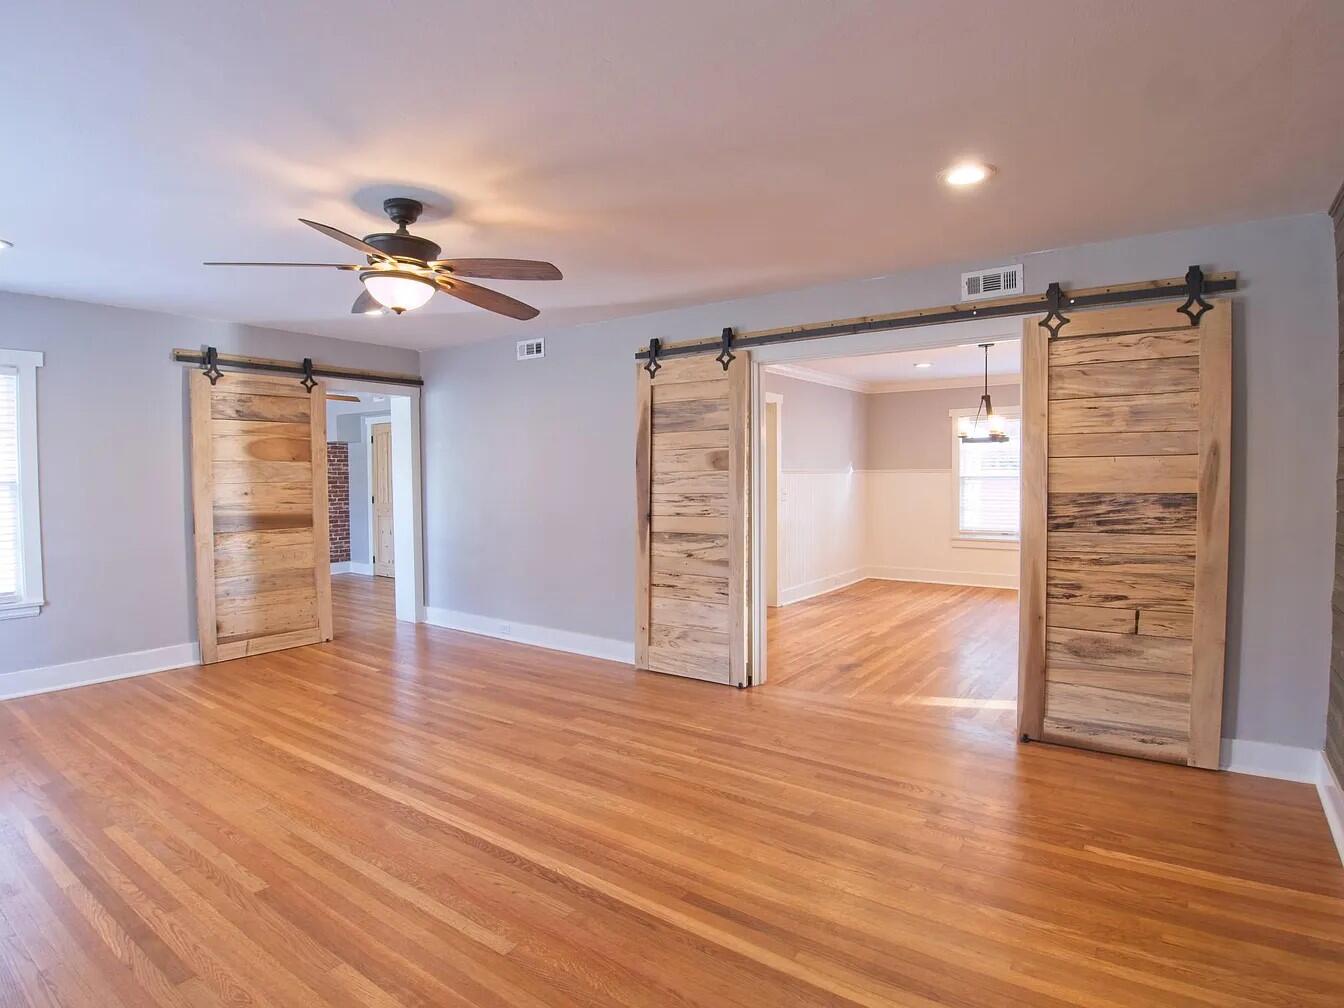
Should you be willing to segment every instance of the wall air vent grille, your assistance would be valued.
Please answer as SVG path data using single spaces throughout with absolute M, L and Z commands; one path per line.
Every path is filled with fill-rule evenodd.
M 517 360 L 528 360 L 545 357 L 544 339 L 530 339 L 516 342 Z
M 1024 267 L 1020 264 L 961 274 L 961 301 L 968 301 L 1020 294 L 1023 290 L 1022 276 Z

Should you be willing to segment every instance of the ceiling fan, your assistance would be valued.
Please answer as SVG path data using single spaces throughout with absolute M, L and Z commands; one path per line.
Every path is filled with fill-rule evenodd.
M 364 254 L 368 260 L 362 264 L 257 262 L 205 262 L 209 266 L 316 267 L 358 272 L 365 288 L 350 308 L 353 314 L 381 314 L 385 309 L 399 315 L 424 305 L 437 290 L 476 306 L 523 321 L 538 316 L 539 310 L 504 294 L 465 281 L 462 277 L 514 280 L 562 280 L 561 271 L 551 263 L 531 260 L 484 258 L 440 259 L 441 247 L 428 239 L 410 234 L 407 226 L 414 224 L 423 211 L 423 204 L 415 199 L 396 197 L 384 200 L 383 208 L 397 228 L 396 232 L 372 233 L 361 239 L 330 226 L 300 218 L 300 222 Z

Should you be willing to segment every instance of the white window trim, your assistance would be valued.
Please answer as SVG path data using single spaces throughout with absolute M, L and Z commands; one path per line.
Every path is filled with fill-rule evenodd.
M 20 572 L 22 591 L 17 599 L 0 603 L 0 620 L 36 616 L 45 602 L 42 567 L 37 424 L 37 368 L 43 366 L 45 356 L 42 352 L 0 348 L 0 366 L 14 368 L 17 372 L 17 393 L 18 453 L 20 492 L 19 510 L 21 527 L 22 568 Z
M 959 440 L 957 434 L 957 421 L 963 417 L 974 417 L 980 412 L 979 407 L 950 409 L 949 414 L 952 439 L 952 527 L 954 531 L 951 541 L 953 547 L 962 548 L 1016 550 L 1020 545 L 1020 527 L 1018 535 L 1008 535 L 988 533 L 967 533 L 960 531 L 960 461 Z M 1020 405 L 995 409 L 995 414 L 1012 419 L 1021 419 Z

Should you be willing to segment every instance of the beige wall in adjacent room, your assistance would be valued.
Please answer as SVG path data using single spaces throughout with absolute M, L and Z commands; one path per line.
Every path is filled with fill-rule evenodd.
M 863 468 L 872 470 L 951 469 L 951 409 L 977 408 L 983 385 L 954 389 L 905 390 L 864 395 L 866 436 Z M 1020 405 L 1020 384 L 991 384 L 990 392 L 994 408 Z
M 866 454 L 866 397 L 858 392 L 767 372 L 762 375 L 762 391 L 784 395 L 782 450 L 782 467 L 786 470 L 820 470 L 861 468 Z

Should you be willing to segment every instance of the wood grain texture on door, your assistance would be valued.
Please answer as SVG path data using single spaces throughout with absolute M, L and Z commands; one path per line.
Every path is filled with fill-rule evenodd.
M 1225 641 L 1231 400 L 1231 302 L 1217 300 L 1196 326 L 1171 303 L 1076 313 L 1053 341 L 1034 317 L 1023 324 L 1023 449 L 1019 722 L 1022 737 L 1209 768 L 1219 765 Z
M 737 685 L 748 684 L 749 566 L 747 559 L 750 503 L 748 354 L 742 352 L 725 372 L 715 359 L 698 357 L 667 360 L 653 381 L 641 366 L 637 371 L 636 506 L 636 665 L 642 669 Z
M 394 553 L 393 484 L 392 478 L 391 423 L 371 425 L 371 495 L 372 535 L 371 544 L 373 573 L 377 576 L 393 577 L 395 573 Z
M 204 664 L 328 640 L 332 638 L 324 390 L 320 382 L 310 395 L 295 379 L 224 374 L 213 387 L 200 371 L 190 374 L 192 472 L 198 630 Z

